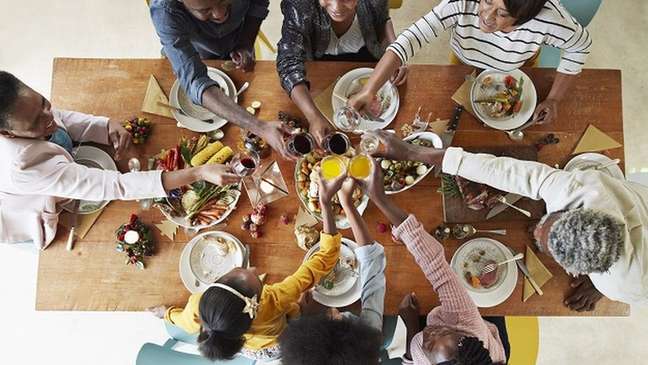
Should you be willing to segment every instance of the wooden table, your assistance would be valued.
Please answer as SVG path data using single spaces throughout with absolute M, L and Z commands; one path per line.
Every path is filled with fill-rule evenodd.
M 85 239 L 77 243 L 73 253 L 65 250 L 66 229 L 61 228 L 54 243 L 40 254 L 36 310 L 71 310 L 138 311 L 157 304 L 184 305 L 189 294 L 182 284 L 177 270 L 181 251 L 189 238 L 181 230 L 173 242 L 153 228 L 158 242 L 156 255 L 146 259 L 146 271 L 124 264 L 124 255 L 115 251 L 114 230 L 135 211 L 149 224 L 159 223 L 163 216 L 155 209 L 138 213 L 138 203 L 115 201 L 109 205 Z M 175 78 L 167 60 L 55 59 L 53 68 L 52 102 L 56 107 L 107 116 L 119 120 L 141 114 L 141 106 L 149 76 L 153 73 L 167 94 Z M 575 83 L 567 100 L 561 104 L 560 120 L 550 125 L 530 128 L 523 143 L 530 144 L 551 131 L 561 139 L 560 144 L 543 148 L 539 160 L 549 164 L 564 163 L 588 124 L 593 123 L 619 141 L 623 141 L 621 85 L 621 73 L 617 70 L 585 70 Z M 269 281 L 274 282 L 294 272 L 305 253 L 297 246 L 292 232 L 293 226 L 279 224 L 281 213 L 296 213 L 299 206 L 293 179 L 294 164 L 281 161 L 280 165 L 291 195 L 271 205 L 265 235 L 256 241 L 240 229 L 241 216 L 251 209 L 245 193 L 225 229 L 252 246 L 251 263 L 267 273 Z M 393 128 L 398 129 L 402 123 L 411 121 L 418 107 L 422 105 L 426 113 L 432 111 L 433 117 L 449 118 L 454 107 L 450 97 L 463 81 L 470 68 L 463 66 L 412 65 L 407 86 L 400 88 L 401 106 Z M 377 233 L 375 222 L 387 222 L 374 205 L 370 204 L 364 215 L 376 239 L 384 244 L 387 257 L 386 313 L 396 313 L 399 301 L 407 293 L 415 290 L 426 312 L 438 304 L 435 293 L 404 246 L 392 242 L 390 235 Z M 594 312 L 576 314 L 561 304 L 570 279 L 549 256 L 539 255 L 554 276 L 544 287 L 545 296 L 535 295 L 524 304 L 521 299 L 523 282 L 521 273 L 514 294 L 500 306 L 481 310 L 484 315 L 515 315 L 624 316 L 630 314 L 628 305 L 603 299 Z M 275 119 L 279 110 L 299 113 L 280 86 L 274 62 L 258 62 L 255 73 L 229 72 L 238 87 L 245 81 L 251 81 L 251 88 L 241 96 L 240 105 L 247 106 L 255 99 L 263 102 L 259 117 L 265 120 Z M 429 231 L 442 222 L 441 200 L 437 190 L 440 181 L 430 176 L 407 192 L 394 196 L 395 202 L 417 216 Z M 503 133 L 484 127 L 468 113 L 464 113 L 453 144 L 460 146 L 477 146 L 512 143 Z M 177 128 L 174 120 L 148 115 L 155 125 L 150 142 L 134 151 L 141 157 L 151 156 L 162 148 L 173 146 L 181 135 L 190 136 L 192 132 Z M 359 66 L 351 63 L 315 63 L 307 65 L 314 95 L 323 90 L 345 72 Z M 500 240 L 521 252 L 528 241 L 525 222 L 512 222 L 505 227 L 496 227 L 491 223 L 479 224 L 479 228 L 506 228 L 511 232 Z M 540 98 L 547 96 L 554 74 L 553 69 L 525 69 L 534 81 Z M 239 128 L 230 125 L 225 128 L 227 142 L 231 143 L 239 137 Z M 446 241 L 446 259 L 450 259 L 460 241 Z M 623 159 L 623 149 L 616 149 L 610 157 Z M 125 162 L 120 162 L 120 170 L 126 171 Z M 344 231 L 344 236 L 351 237 L 351 231 Z M 220 62 L 207 62 L 216 66 Z

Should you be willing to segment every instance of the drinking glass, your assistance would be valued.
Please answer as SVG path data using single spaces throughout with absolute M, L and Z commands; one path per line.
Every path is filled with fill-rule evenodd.
M 249 176 L 253 173 L 259 164 L 260 160 L 259 156 L 256 152 L 250 151 L 241 152 L 234 156 L 230 165 L 233 173 L 240 177 L 244 177 Z
M 341 155 L 345 154 L 348 150 L 351 144 L 350 140 L 346 134 L 339 132 L 333 132 L 324 137 L 323 141 L 322 146 L 327 152 L 334 154 Z
M 336 110 L 334 117 L 335 124 L 342 130 L 346 132 L 358 133 L 362 118 L 359 112 L 352 108 L 348 106 L 344 106 Z
M 291 134 L 287 141 L 287 146 L 288 152 L 295 156 L 299 157 L 307 154 L 311 152 L 315 145 L 315 141 L 313 137 L 309 133 L 303 132 L 298 132 L 300 133 Z

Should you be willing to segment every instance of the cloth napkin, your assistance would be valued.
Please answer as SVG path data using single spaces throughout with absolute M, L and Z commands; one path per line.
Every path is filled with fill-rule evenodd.
M 530 274 L 540 288 L 553 277 L 552 273 L 543 265 L 531 248 L 526 246 L 525 263 Z M 523 297 L 523 302 L 526 302 L 530 297 L 536 293 L 535 290 L 526 276 L 524 280 Z
M 75 230 L 76 236 L 80 239 L 84 239 L 87 234 L 101 214 L 105 208 L 91 214 L 79 214 L 77 218 L 77 226 Z M 72 214 L 66 211 L 65 211 L 60 214 L 59 219 L 59 224 L 66 228 L 71 229 Z
M 607 150 L 621 147 L 622 145 L 596 127 L 590 124 L 586 130 L 572 153 L 573 155 L 585 152 L 594 152 Z
M 471 114 L 476 117 L 475 113 L 472 107 L 472 104 L 470 98 L 470 93 L 473 81 L 465 80 L 464 82 L 451 97 L 453 101 L 454 101 L 458 104 L 463 106 L 465 110 Z M 474 78 L 475 74 L 473 71 L 472 75 Z
M 169 109 L 165 107 L 158 104 L 158 102 L 162 102 L 169 105 L 169 101 L 167 97 L 156 79 L 153 75 L 150 75 L 149 81 L 146 92 L 143 102 L 142 107 L 142 111 L 148 113 L 174 119 L 173 115 Z

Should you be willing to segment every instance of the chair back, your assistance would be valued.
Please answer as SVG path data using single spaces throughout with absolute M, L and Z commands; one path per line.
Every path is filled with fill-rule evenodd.
M 213 362 L 199 355 L 175 351 L 172 346 L 177 342 L 174 340 L 170 340 L 163 346 L 151 343 L 145 343 L 140 350 L 137 356 L 136 365 L 254 365 L 256 361 L 247 358 L 237 357 L 231 360 L 217 361 Z

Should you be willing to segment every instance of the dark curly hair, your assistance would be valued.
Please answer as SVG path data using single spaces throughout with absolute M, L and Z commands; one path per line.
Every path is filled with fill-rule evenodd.
M 469 336 L 462 338 L 458 345 L 455 359 L 436 364 L 439 365 L 492 365 L 494 364 L 488 350 L 484 346 L 483 342 L 476 337 Z
M 21 88 L 23 84 L 20 80 L 10 73 L 4 71 L 0 71 L 0 130 L 4 130 L 9 128 L 8 121 L 8 116 L 12 113 Z
M 547 0 L 504 0 L 504 4 L 509 14 L 513 17 L 517 19 L 514 25 L 520 25 L 536 17 L 540 12 L 544 6 Z
M 211 287 L 204 292 L 199 303 L 199 311 L 202 325 L 198 340 L 198 347 L 201 354 L 205 357 L 213 361 L 233 358 L 243 347 L 245 340 L 243 336 L 250 328 L 252 320 L 248 314 L 243 313 L 245 303 L 240 298 L 226 290 L 218 287 Z M 251 297 L 255 294 L 253 289 L 249 288 L 244 281 L 237 278 L 218 281 L 229 286 L 246 296 Z
M 288 365 L 374 365 L 378 364 L 383 339 L 380 331 L 356 319 L 345 318 L 340 320 L 333 319 L 326 315 L 304 316 L 290 323 L 279 338 L 283 364 Z

